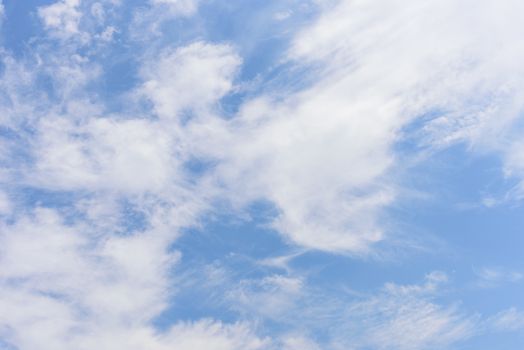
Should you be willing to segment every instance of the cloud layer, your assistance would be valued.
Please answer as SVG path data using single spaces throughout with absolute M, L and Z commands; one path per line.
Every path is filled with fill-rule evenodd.
M 377 288 L 360 293 L 336 293 L 310 282 L 309 274 L 292 263 L 294 259 L 319 252 L 357 259 L 373 259 L 382 247 L 397 241 L 390 211 L 406 194 L 404 175 L 433 154 L 457 145 L 466 145 L 470 156 L 490 154 L 500 159 L 500 172 L 514 183 L 500 201 L 520 202 L 524 196 L 524 147 L 522 143 L 522 65 L 524 50 L 521 15 L 524 6 L 517 0 L 485 1 L 339 1 L 285 2 L 292 10 L 266 17 L 295 24 L 280 33 L 282 49 L 269 69 L 248 80 L 241 42 L 218 40 L 206 31 L 210 5 L 195 0 L 146 0 L 137 6 L 118 1 L 63 0 L 33 9 L 39 30 L 25 43 L 31 47 L 22 54 L 7 47 L 0 50 L 0 348 L 15 349 L 266 349 L 440 349 L 488 332 L 522 331 L 522 312 L 512 306 L 487 317 L 462 307 L 459 302 L 440 301 L 448 282 L 446 273 L 430 272 L 422 283 L 393 283 L 389 277 Z M 270 216 L 251 224 L 276 234 L 290 253 L 273 264 L 249 256 L 235 272 L 221 260 L 206 265 L 199 261 L 184 272 L 187 251 L 176 244 L 194 228 L 205 229 L 208 218 L 225 214 L 243 221 L 257 205 L 270 207 Z M 224 315 L 177 316 L 162 327 L 158 319 L 179 303 L 178 295 L 200 289 L 212 290 Z M 509 274 L 485 268 L 477 276 L 488 282 L 520 281 L 520 271 Z M 314 13 L 297 25 L 288 19 L 306 8 Z M 1 26 L 11 13 L 0 3 Z

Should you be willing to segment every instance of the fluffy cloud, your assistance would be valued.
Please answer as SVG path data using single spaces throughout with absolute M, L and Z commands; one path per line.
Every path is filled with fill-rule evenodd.
M 41 133 L 35 143 L 35 157 L 36 161 L 33 182 L 45 187 L 59 189 L 87 189 L 91 190 L 104 189 L 136 193 L 147 191 L 159 191 L 176 182 L 177 164 L 174 144 L 170 136 L 157 124 L 142 120 L 117 121 L 105 119 L 92 119 L 84 125 L 75 125 L 67 118 L 50 118 L 42 121 L 40 127 Z
M 201 42 L 197 42 L 190 45 L 173 50 L 167 50 L 163 52 L 160 58 L 156 58 L 144 67 L 142 75 L 145 82 L 140 92 L 153 102 L 157 114 L 163 118 L 171 118 L 180 117 L 181 112 L 190 112 L 194 110 L 201 113 L 211 106 L 232 89 L 232 81 L 241 61 L 230 46 L 224 45 L 212 45 Z
M 244 106 L 239 117 L 229 125 L 224 141 L 216 144 L 203 143 L 207 152 L 226 151 L 212 155 L 220 160 L 216 176 L 227 185 L 235 200 L 248 201 L 261 198 L 269 200 L 276 205 L 281 214 L 275 222 L 275 227 L 294 243 L 311 248 L 335 251 L 363 252 L 367 250 L 368 244 L 381 239 L 381 230 L 375 223 L 377 211 L 392 200 L 393 192 L 386 184 L 376 182 L 392 160 L 386 145 L 393 136 L 392 130 L 375 120 L 364 121 L 349 117 L 352 111 L 346 108 L 345 97 L 327 86 L 324 91 L 307 91 L 291 98 L 283 104 L 260 101 Z M 355 113 L 366 106 L 355 106 Z
M 44 28 L 48 31 L 49 37 L 47 38 L 57 39 L 67 42 L 69 49 L 80 46 L 89 45 L 91 50 L 98 44 L 103 44 L 109 42 L 113 34 L 119 31 L 112 25 L 106 24 L 110 22 L 114 24 L 121 15 L 117 10 L 121 6 L 121 2 L 117 0 L 98 1 L 92 0 L 59 0 L 51 4 L 39 7 L 38 14 L 43 24 Z
M 368 252 L 373 243 L 384 239 L 384 232 L 388 230 L 381 213 L 395 198 L 396 142 L 402 139 L 404 128 L 428 115 L 438 115 L 422 127 L 420 144 L 438 146 L 466 139 L 488 143 L 512 124 L 521 108 L 519 80 L 515 76 L 517 58 L 524 54 L 521 43 L 516 37 L 521 22 L 516 16 L 512 5 L 521 6 L 510 0 L 494 6 L 488 2 L 457 3 L 452 1 L 393 1 L 385 5 L 379 2 L 341 1 L 327 8 L 311 25 L 296 35 L 288 54 L 290 60 L 299 66 L 307 66 L 318 73 L 309 77 L 311 84 L 297 92 L 284 92 L 278 96 L 265 96 L 246 103 L 235 120 L 229 125 L 226 140 L 205 147 L 223 152 L 214 156 L 222 161 L 216 175 L 244 200 L 259 198 L 269 199 L 281 211 L 274 226 L 294 243 L 310 248 L 359 254 Z M 519 167 L 509 165 L 517 162 L 508 161 L 508 167 L 517 172 Z
M 181 349 L 205 349 L 211 344 L 217 349 L 261 349 L 266 342 L 255 336 L 247 324 L 224 325 L 211 320 L 192 323 L 178 323 L 165 332 L 159 333 L 149 323 L 166 307 L 169 296 L 169 272 L 180 256 L 167 250 L 170 241 L 174 240 L 173 226 L 154 225 L 146 231 L 121 236 L 106 232 L 93 231 L 93 225 L 85 225 L 82 221 L 74 225 L 66 224 L 57 212 L 49 209 L 37 209 L 33 214 L 18 219 L 16 223 L 10 225 L 2 224 L 0 239 L 0 262 L 3 267 L 0 277 L 0 307 L 3 311 L 0 317 L 0 336 L 9 343 L 21 349 L 68 349 L 72 347 L 89 350 L 95 346 L 104 349 L 167 349 L 175 346 Z
M 343 1 L 325 8 L 323 13 L 308 27 L 297 33 L 288 52 L 288 60 L 297 66 L 312 68 L 306 80 L 312 82 L 291 92 L 283 86 L 278 93 L 259 96 L 243 103 L 237 115 L 228 121 L 213 115 L 211 108 L 233 89 L 233 80 L 241 60 L 229 45 L 214 45 L 198 42 L 181 48 L 163 51 L 159 58 L 151 59 L 140 70 L 144 84 L 135 92 L 153 103 L 154 110 L 160 118 L 179 120 L 172 133 L 181 133 L 188 156 L 217 164 L 206 177 L 221 187 L 226 198 L 241 206 L 260 199 L 272 202 L 280 213 L 273 225 L 291 242 L 309 248 L 366 255 L 374 244 L 384 239 L 389 228 L 383 212 L 396 198 L 396 143 L 403 138 L 403 129 L 426 115 L 435 116 L 419 130 L 421 144 L 437 147 L 464 140 L 495 150 L 500 149 L 495 137 L 512 125 L 518 113 L 518 82 L 513 77 L 515 68 L 513 57 L 520 57 L 524 51 L 519 45 L 501 45 L 501 41 L 484 39 L 490 35 L 516 41 L 515 32 L 501 25 L 501 17 L 519 23 L 510 12 L 510 0 L 506 5 L 493 8 L 487 3 L 475 4 L 464 22 L 462 14 L 468 5 L 436 1 L 384 4 Z M 519 174 L 518 145 L 513 144 L 514 151 L 505 151 L 507 174 Z M 170 171 L 149 163 L 158 178 L 137 180 L 153 184 Z
M 41 8 L 39 10 L 39 14 L 43 21 L 45 26 L 50 29 L 55 31 L 59 35 L 67 38 L 79 32 L 79 24 L 82 14 L 78 7 L 81 5 L 81 0 L 62 0 Z
M 206 193 L 195 194 L 183 165 L 189 156 L 185 147 L 187 136 L 181 132 L 182 119 L 178 115 L 185 110 L 197 110 L 205 114 L 219 98 L 229 91 L 239 59 L 229 46 L 199 43 L 167 52 L 164 61 L 155 72 L 149 64 L 144 69 L 144 85 L 154 85 L 145 96 L 159 106 L 159 117 L 148 114 L 133 118 L 116 115 L 102 116 L 104 109 L 86 88 L 100 77 L 98 66 L 90 65 L 90 59 L 73 52 L 80 46 L 58 43 L 58 49 L 43 60 L 17 62 L 6 54 L 2 73 L 4 124 L 8 132 L 2 140 L 6 150 L 1 163 L 7 175 L 2 181 L 10 185 L 12 191 L 1 195 L 2 224 L 0 230 L 0 264 L 4 267 L 0 275 L 0 337 L 6 344 L 22 349 L 90 349 L 94 347 L 105 349 L 196 349 L 213 347 L 220 350 L 259 349 L 268 346 L 268 342 L 258 337 L 249 323 L 227 324 L 212 320 L 173 323 L 166 331 L 159 332 L 152 321 L 165 310 L 173 295 L 171 274 L 181 256 L 169 247 L 179 237 L 181 229 L 196 224 L 206 205 L 202 200 Z M 49 28 L 75 34 L 78 29 L 75 12 L 79 2 L 61 2 L 41 9 L 40 14 Z M 65 203 L 24 203 L 26 191 L 44 191 L 69 198 Z M 37 85 L 43 75 L 53 82 L 53 91 L 41 91 L 28 88 Z
M 58 349 L 68 347 L 68 343 L 80 332 L 89 332 L 103 324 L 121 326 L 127 323 L 140 324 L 152 317 L 165 302 L 163 295 L 165 286 L 162 282 L 169 256 L 155 235 L 139 235 L 128 239 L 106 236 L 102 237 L 81 225 L 67 225 L 57 212 L 47 209 L 37 209 L 32 216 L 20 218 L 14 225 L 3 225 L 1 238 L 2 242 L 1 262 L 4 267 L 1 277 L 3 310 L 13 309 L 13 312 L 3 314 L 1 324 L 10 331 L 4 337 L 21 348 L 33 348 L 39 344 Z

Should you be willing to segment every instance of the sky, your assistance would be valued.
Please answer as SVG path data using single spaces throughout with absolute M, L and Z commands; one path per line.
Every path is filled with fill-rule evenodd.
M 524 33 L 524 2 L 515 0 L 4 0 L 0 0 L 0 350 L 354 350 L 483 349 L 520 350 L 524 348 Z

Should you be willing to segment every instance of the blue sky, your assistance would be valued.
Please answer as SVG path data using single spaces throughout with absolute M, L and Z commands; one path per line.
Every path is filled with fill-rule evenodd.
M 487 1 L 420 0 L 268 0 L 264 1 L 170 0 L 2 0 L 0 12 L 0 349 L 214 350 L 521 349 L 524 345 L 524 112 L 524 44 L 522 40 L 524 4 L 516 0 Z

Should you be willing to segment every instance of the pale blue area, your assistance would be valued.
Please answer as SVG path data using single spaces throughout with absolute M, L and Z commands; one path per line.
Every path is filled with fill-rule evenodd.
M 27 52 L 32 50 L 29 40 L 40 33 L 41 27 L 38 20 L 37 11 L 37 6 L 45 6 L 54 2 L 51 0 L 40 0 L 22 1 L 10 0 L 8 1 L 3 1 L 5 12 L 5 18 L 2 27 L 2 38 L 0 39 L 6 48 L 10 50 L 17 56 L 24 56 Z

